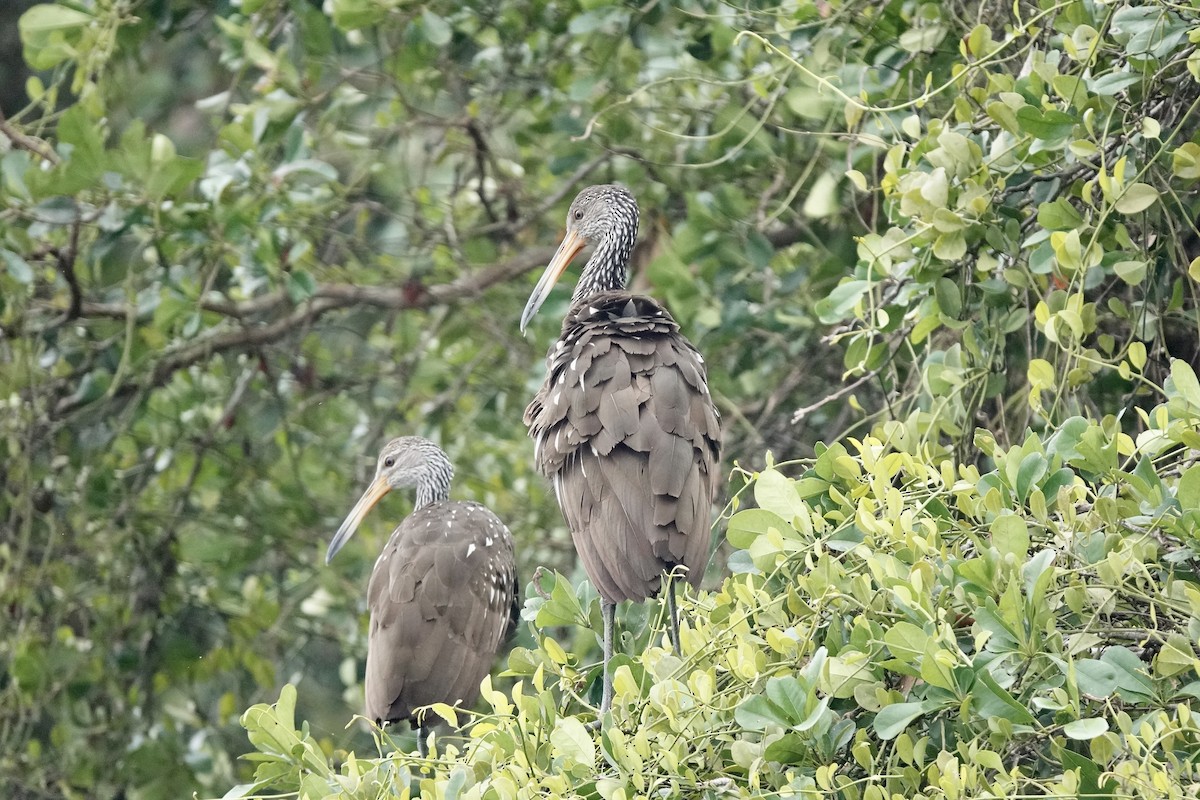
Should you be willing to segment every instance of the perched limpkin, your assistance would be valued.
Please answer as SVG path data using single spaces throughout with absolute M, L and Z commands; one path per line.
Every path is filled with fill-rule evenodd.
M 601 717 L 612 705 L 611 659 L 615 605 L 623 600 L 641 601 L 657 594 L 665 579 L 673 647 L 679 652 L 678 616 L 674 596 L 674 569 L 683 566 L 689 583 L 700 584 L 710 550 L 710 512 L 716 486 L 721 434 L 718 415 L 708 388 L 704 360 L 667 311 L 654 299 L 626 291 L 628 264 L 637 233 L 638 207 L 632 194 L 621 185 L 597 185 L 582 190 L 569 207 L 565 236 L 531 295 L 521 317 L 522 332 L 570 261 L 589 243 L 596 246 L 578 282 L 560 337 L 547 352 L 547 378 L 524 414 L 539 470 L 550 478 L 586 572 L 602 598 L 604 665 Z
M 368 586 L 369 628 L 365 683 L 365 715 L 379 724 L 409 719 L 417 732 L 420 752 L 424 754 L 427 729 L 413 714 L 418 707 L 439 703 L 469 707 L 477 700 L 481 682 L 515 624 L 518 611 L 513 537 L 492 511 L 478 503 L 448 500 L 453 468 L 446 454 L 431 440 L 408 435 L 386 443 L 379 457 L 374 479 L 348 515 L 327 548 L 326 564 L 350 538 L 368 511 L 391 489 L 416 487 L 415 510 L 396 527 L 374 565 Z

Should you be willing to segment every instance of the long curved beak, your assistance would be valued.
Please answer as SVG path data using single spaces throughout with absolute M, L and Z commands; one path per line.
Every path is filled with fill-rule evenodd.
M 528 323 L 543 303 L 562 273 L 574 258 L 587 244 L 586 240 L 574 230 L 569 230 L 543 273 L 529 298 L 521 316 L 520 329 L 523 334 Z
M 385 476 L 378 475 L 359 499 L 339 528 L 329 545 L 326 558 L 327 565 L 336 554 L 354 534 L 364 517 L 391 488 Z

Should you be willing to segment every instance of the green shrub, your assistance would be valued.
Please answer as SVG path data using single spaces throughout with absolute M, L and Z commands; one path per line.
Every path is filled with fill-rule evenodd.
M 1200 536 L 1200 469 L 1183 443 L 1200 433 L 1200 397 L 1192 370 L 1177 361 L 1151 431 L 1169 456 L 1142 456 L 1113 423 L 1071 418 L 1044 440 L 1034 434 L 1006 450 L 980 436 L 996 467 L 990 471 L 896 451 L 872 438 L 824 448 L 813 461 L 785 463 L 745 477 L 756 507 L 737 510 L 727 522 L 734 574 L 715 591 L 698 593 L 683 604 L 682 660 L 674 657 L 656 625 L 618 659 L 613 716 L 600 734 L 584 727 L 593 712 L 578 692 L 596 673 L 549 636 L 551 626 L 584 619 L 578 599 L 560 576 L 546 597 L 526 606 L 541 644 L 510 656 L 511 691 L 484 687 L 485 712 L 464 720 L 465 739 L 442 738 L 438 757 L 424 762 L 400 751 L 372 761 L 350 755 L 337 773 L 308 733 L 294 733 L 292 688 L 275 707 L 256 706 L 242 718 L 262 760 L 251 793 L 298 792 L 303 796 L 375 797 L 385 787 L 402 794 L 411 778 L 428 797 L 514 798 L 536 796 L 773 796 L 883 798 L 1055 796 L 1188 797 L 1200 786 L 1200 727 L 1191 709 L 1200 698 L 1200 586 L 1195 573 Z

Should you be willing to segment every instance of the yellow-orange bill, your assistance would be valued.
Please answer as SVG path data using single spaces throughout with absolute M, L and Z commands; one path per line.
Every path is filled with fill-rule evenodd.
M 544 302 L 552 288 L 563 272 L 573 259 L 586 245 L 586 240 L 574 230 L 569 230 L 543 273 L 529 298 L 521 316 L 520 329 L 523 334 L 532 317 Z
M 353 535 L 367 513 L 391 488 L 386 479 L 383 475 L 378 475 L 357 502 L 339 528 L 329 545 L 326 557 L 327 565 L 335 555 Z

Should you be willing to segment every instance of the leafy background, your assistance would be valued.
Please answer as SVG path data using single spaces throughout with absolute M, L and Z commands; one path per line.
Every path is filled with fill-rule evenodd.
M 12 798 L 286 794 L 370 796 L 419 788 L 434 796 L 796 795 L 841 797 L 1188 796 L 1197 789 L 1200 605 L 1195 553 L 1200 502 L 1198 344 L 1200 23 L 1193 3 L 804 1 L 770 5 L 513 2 L 82 0 L 6 4 L 0 34 L 24 43 L 0 104 L 0 457 L 0 597 L 7 614 L 0 650 L 0 784 Z M 658 605 L 624 609 L 616 712 L 602 735 L 587 731 L 598 671 L 597 608 L 519 421 L 567 301 L 560 291 L 522 339 L 515 318 L 560 232 L 562 209 L 582 184 L 618 180 L 632 187 L 644 211 L 633 284 L 664 300 L 706 358 L 725 429 L 728 482 L 706 591 L 687 599 L 683 661 L 664 648 Z M 363 485 L 380 440 L 403 431 L 436 438 L 459 466 L 455 494 L 488 503 L 514 530 L 527 582 L 525 623 L 464 735 L 423 764 L 348 721 L 359 705 L 366 572 L 407 501 L 390 499 L 332 569 L 321 566 L 325 541 Z

